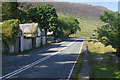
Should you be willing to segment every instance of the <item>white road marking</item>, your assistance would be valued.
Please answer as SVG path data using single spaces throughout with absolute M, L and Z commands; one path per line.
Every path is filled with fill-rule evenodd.
M 80 48 L 79 53 L 75 62 L 73 65 L 73 66 L 68 76 L 68 79 L 66 80 L 69 80 L 70 79 L 72 74 L 77 61 L 81 52 L 83 44 L 83 41 L 82 44 Z
M 25 70 L 30 68 L 36 65 L 37 65 L 37 64 L 42 62 L 55 55 L 65 49 L 71 45 L 75 42 L 76 42 L 76 40 L 72 42 L 65 47 L 61 49 L 57 52 L 53 53 L 50 55 L 40 59 L 34 62 L 22 67 L 22 68 L 16 70 L 1 77 L 0 76 L 0 80 L 2 79 L 6 79 L 11 77 L 21 72 L 25 71 Z

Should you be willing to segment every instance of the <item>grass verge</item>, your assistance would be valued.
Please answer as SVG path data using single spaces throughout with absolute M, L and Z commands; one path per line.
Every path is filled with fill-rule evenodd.
M 91 42 L 87 42 L 88 46 L 89 55 L 91 56 L 90 65 L 91 63 L 91 70 L 90 74 L 91 78 L 94 78 L 91 80 L 99 80 L 101 78 L 105 78 L 109 80 L 112 80 L 114 78 L 120 78 L 120 72 L 117 65 L 115 65 L 117 64 L 113 62 L 110 58 L 108 54 L 108 52 L 113 52 L 116 50 L 114 49 L 110 46 L 106 47 L 105 48 L 103 44 L 99 42 L 93 43 L 93 41 L 89 41 Z M 96 56 L 102 56 L 104 58 L 102 63 L 99 62 L 92 59 Z
M 84 54 L 84 44 L 83 44 L 81 52 L 76 64 L 72 75 L 71 80 L 76 79 L 74 80 L 79 80 L 80 75 L 79 75 L 82 67 L 82 63 Z

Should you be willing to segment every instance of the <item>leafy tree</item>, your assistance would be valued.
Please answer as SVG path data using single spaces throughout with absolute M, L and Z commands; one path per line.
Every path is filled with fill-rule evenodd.
M 32 6 L 33 8 L 32 4 L 28 4 L 25 2 L 20 2 L 17 4 L 19 4 L 18 8 L 21 10 L 26 11 L 30 9 Z
M 27 5 L 26 3 L 12 2 L 2 2 L 2 18 L 3 22 L 5 20 L 15 19 L 19 19 L 21 23 L 25 23 L 30 21 L 29 20 L 27 14 L 28 14 L 27 11 L 31 6 L 32 5 Z
M 104 44 L 106 46 L 110 45 L 114 48 L 116 49 L 120 56 L 120 28 L 118 20 L 119 20 L 118 17 L 118 13 L 116 12 L 117 13 L 113 12 L 109 12 L 105 11 L 104 13 L 105 14 L 100 17 L 100 18 L 103 22 L 107 23 L 101 27 L 99 27 L 96 31 L 98 34 L 98 40 Z
M 78 20 L 73 17 L 59 17 L 58 20 L 58 24 L 59 28 L 58 26 L 59 30 L 58 34 L 60 35 L 68 36 L 72 34 L 75 34 L 77 31 L 78 29 L 80 31 L 82 29 L 80 29 Z M 59 33 L 60 33 L 61 34 L 59 34 Z
M 45 4 L 47 5 L 40 6 L 40 5 L 33 7 L 28 10 L 28 14 L 29 18 L 31 21 L 39 23 L 39 25 L 43 30 L 44 28 L 45 35 L 47 35 L 47 31 L 55 31 L 57 26 L 57 16 L 58 18 L 55 8 L 50 4 Z
M 31 7 L 28 11 L 28 15 L 29 19 L 33 22 L 38 22 L 36 23 L 42 24 L 44 22 L 43 18 L 44 20 L 44 14 L 43 16 L 44 12 L 42 8 L 42 6 L 33 6 L 35 7 Z M 43 25 L 41 25 L 41 26 L 42 26 Z
M 13 19 L 17 19 L 17 14 L 18 8 L 17 10 L 18 4 L 17 2 L 2 2 L 2 18 L 3 22 L 5 20 Z
M 19 23 L 20 23 L 18 19 L 14 19 L 16 20 L 13 19 L 11 20 L 5 20 L 2 25 L 2 38 L 4 43 L 9 47 L 9 46 L 14 44 L 16 41 L 16 36 L 18 35 L 19 31 Z
M 27 12 L 23 10 L 22 12 L 22 10 L 18 10 L 17 13 L 19 14 L 16 15 L 18 20 L 22 23 L 26 23 L 30 20 L 28 20 Z
M 78 29 L 80 31 L 82 29 L 80 29 L 78 20 L 73 17 L 68 17 L 67 19 L 67 23 L 69 27 L 67 28 L 70 30 L 70 34 L 75 34 L 77 31 Z
M 55 31 L 57 27 L 57 20 L 58 16 L 54 7 L 50 4 L 46 4 L 42 6 L 42 8 L 44 12 L 44 22 L 41 24 L 44 26 L 40 26 L 44 29 L 45 32 L 45 35 L 47 35 L 47 31 Z

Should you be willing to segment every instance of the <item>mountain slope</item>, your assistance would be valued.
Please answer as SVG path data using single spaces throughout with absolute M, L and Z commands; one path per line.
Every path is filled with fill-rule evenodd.
M 29 4 L 36 5 L 40 5 L 38 4 L 42 5 L 47 4 L 51 4 L 56 8 L 57 12 L 62 14 L 65 15 L 74 16 L 79 18 L 83 17 L 84 18 L 99 18 L 101 14 L 102 15 L 104 12 L 105 11 L 110 11 L 106 8 L 101 6 L 95 6 L 87 4 L 74 3 L 62 2 L 32 2 Z
M 75 17 L 79 20 L 80 24 L 80 28 L 83 30 L 79 32 L 79 31 L 75 34 L 71 35 L 71 37 L 90 37 L 96 28 L 101 26 L 104 24 L 100 21 L 99 17 L 105 12 L 103 11 L 110 11 L 106 8 L 101 6 L 95 6 L 87 4 L 74 3 L 62 2 L 31 2 L 27 4 L 32 4 L 33 6 L 37 5 L 52 4 L 53 6 L 54 7 L 55 7 L 57 12 L 59 16 L 65 16 L 69 17 L 67 16 L 73 16 Z

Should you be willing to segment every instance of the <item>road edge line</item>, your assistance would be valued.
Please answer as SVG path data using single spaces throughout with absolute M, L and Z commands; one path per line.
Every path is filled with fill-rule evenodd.
M 1 77 L 0 78 L 0 79 L 4 79 L 9 78 L 22 72 L 25 71 L 25 70 L 30 68 L 46 60 L 55 55 L 63 50 L 67 48 L 75 42 L 77 41 L 75 40 L 73 41 L 65 47 L 54 53 L 50 55 L 37 60 L 31 63 L 20 68 L 5 75 Z
M 72 74 L 77 61 L 80 55 L 81 51 L 83 47 L 83 43 L 85 42 L 82 42 L 82 45 L 79 51 L 79 55 L 78 55 L 75 63 L 74 63 L 72 68 L 68 76 L 67 80 L 69 80 L 70 79 Z

